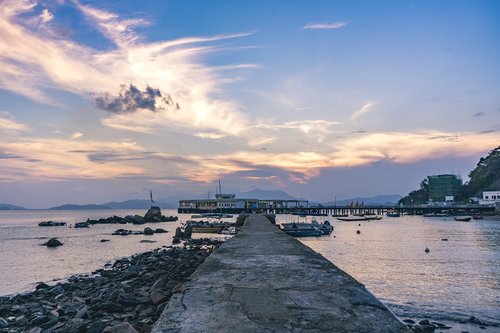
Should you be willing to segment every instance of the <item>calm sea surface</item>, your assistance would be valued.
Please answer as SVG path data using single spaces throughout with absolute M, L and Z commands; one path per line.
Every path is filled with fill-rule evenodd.
M 302 238 L 302 242 L 321 254 L 362 283 L 400 318 L 428 318 L 449 323 L 457 329 L 457 323 L 473 316 L 496 326 L 487 328 L 486 332 L 500 332 L 500 221 L 483 220 L 467 222 L 455 222 L 452 217 L 442 218 L 425 218 L 421 216 L 405 216 L 398 218 L 384 217 L 381 221 L 365 222 L 342 222 L 332 218 L 335 228 L 332 235 L 318 238 Z M 462 325 L 457 332 L 466 331 L 472 332 L 483 331 L 476 325 Z M 278 216 L 278 222 L 294 221 L 291 216 Z M 431 252 L 424 253 L 427 246 Z
M 498 332 L 500 328 L 500 221 L 457 222 L 450 218 L 424 218 L 420 216 L 406 216 L 398 218 L 384 217 L 381 221 L 365 222 L 341 222 L 331 218 L 335 227 L 332 235 L 319 238 L 302 238 L 302 242 L 321 254 L 362 283 L 397 315 L 402 318 L 428 318 L 454 323 L 473 316 L 496 326 L 489 326 L 485 332 Z M 179 216 L 179 222 L 151 223 L 140 226 L 129 224 L 94 225 L 89 228 L 77 229 L 66 227 L 38 227 L 37 223 L 45 220 L 62 221 L 72 224 L 94 218 L 104 218 L 114 215 L 144 214 L 146 210 L 98 210 L 64 211 L 35 210 L 31 211 L 0 211 L 0 296 L 33 289 L 38 281 L 48 282 L 66 278 L 73 274 L 88 273 L 118 258 L 153 249 L 170 244 L 175 228 L 191 216 L 167 210 L 162 214 Z M 150 235 L 111 236 L 112 232 L 119 228 L 142 230 L 145 226 L 168 229 L 169 233 Z M 64 245 L 54 250 L 39 245 L 52 237 L 57 237 Z M 292 222 L 296 217 L 280 215 L 277 222 Z M 152 240 L 156 243 L 145 243 L 140 240 Z M 429 253 L 423 252 L 426 247 L 430 249 Z M 100 239 L 110 239 L 103 244 Z

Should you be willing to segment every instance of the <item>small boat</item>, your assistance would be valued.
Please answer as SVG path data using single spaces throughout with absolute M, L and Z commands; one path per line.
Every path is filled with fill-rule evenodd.
M 66 222 L 61 222 L 47 221 L 43 221 L 45 222 L 40 222 L 38 225 L 41 227 L 61 226 L 67 225 L 66 224 Z
M 226 227 L 219 233 L 226 235 L 235 235 L 237 232 L 236 227 Z
M 388 211 L 386 214 L 387 217 L 400 217 L 400 213 L 396 211 Z
M 302 223 L 300 227 L 298 223 L 291 223 L 291 225 L 289 226 L 281 226 L 281 230 L 288 234 L 289 235 L 295 237 L 316 237 L 324 235 L 324 233 L 318 228 L 312 225 L 307 223 Z M 307 227 L 302 225 L 307 224 Z
M 295 230 L 296 228 L 309 230 L 312 228 L 316 228 L 321 231 L 323 235 L 330 235 L 333 231 L 334 227 L 331 225 L 329 221 L 325 221 L 322 223 L 320 223 L 316 220 L 312 220 L 311 223 L 301 223 L 297 222 L 289 223 L 285 223 L 281 224 L 282 228 L 285 232 L 289 229 L 292 229 L 292 233 L 296 234 Z
M 339 217 L 335 217 L 340 221 L 364 221 L 377 220 L 381 220 L 382 218 L 382 216 L 372 215 L 367 215 L 365 216 L 357 216 Z
M 471 217 L 475 220 L 482 220 L 484 217 L 481 215 L 475 215 Z
M 188 226 L 192 228 L 192 233 L 221 233 L 221 231 L 228 225 L 225 223 L 211 223 L 207 221 L 198 221 L 190 220 L 186 222 L 186 227 Z
M 473 218 L 470 216 L 456 216 L 458 217 L 454 217 L 455 222 L 456 221 L 468 222 Z
M 314 226 L 318 227 L 320 231 L 321 231 L 326 235 L 330 235 L 333 231 L 334 227 L 332 226 L 328 220 L 323 221 L 325 222 L 320 223 L 316 220 L 312 220 L 311 223 Z

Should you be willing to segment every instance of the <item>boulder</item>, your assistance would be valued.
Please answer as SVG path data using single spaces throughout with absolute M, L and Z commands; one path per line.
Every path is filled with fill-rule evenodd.
M 103 333 L 139 333 L 130 323 L 126 322 L 112 326 L 109 326 L 105 328 L 102 332 Z
M 162 216 L 160 207 L 156 206 L 151 206 L 151 207 L 147 212 L 144 217 L 144 220 L 149 221 L 154 221 L 155 219 L 155 217 L 161 221 L 161 216 Z
M 133 220 L 133 224 L 143 224 L 145 223 L 145 219 L 142 216 L 138 215 L 134 215 Z
M 42 244 L 50 248 L 61 246 L 64 244 L 60 242 L 60 241 L 55 238 L 50 238 L 46 243 Z
M 148 227 L 147 226 L 144 230 L 144 235 L 152 235 L 154 234 L 154 230 Z

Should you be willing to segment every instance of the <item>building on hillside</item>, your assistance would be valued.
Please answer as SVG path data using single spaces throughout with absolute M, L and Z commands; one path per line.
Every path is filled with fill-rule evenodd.
M 454 201 L 454 197 L 457 195 L 459 190 L 462 185 L 462 180 L 458 176 L 451 174 L 442 174 L 438 175 L 428 176 L 429 196 L 429 202 L 450 202 Z
M 479 204 L 484 205 L 489 205 L 500 204 L 500 191 L 483 191 L 483 196 L 481 200 L 479 200 Z
M 180 200 L 178 211 L 180 213 L 216 213 L 220 212 L 227 213 L 251 212 L 260 209 L 287 208 L 297 208 L 308 207 L 308 200 L 289 200 L 281 199 L 267 200 L 252 198 L 236 198 L 235 194 L 216 194 L 215 199 L 196 199 Z

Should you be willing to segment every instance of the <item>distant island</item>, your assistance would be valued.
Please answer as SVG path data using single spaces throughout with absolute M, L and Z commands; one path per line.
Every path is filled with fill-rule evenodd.
M 20 206 L 12 205 L 8 204 L 0 203 L 0 210 L 26 210 L 26 208 Z

